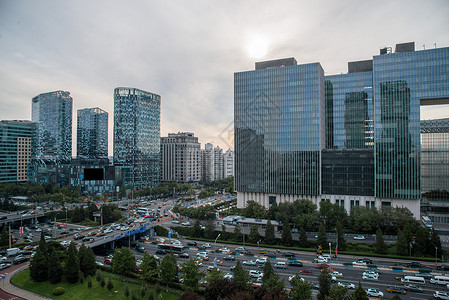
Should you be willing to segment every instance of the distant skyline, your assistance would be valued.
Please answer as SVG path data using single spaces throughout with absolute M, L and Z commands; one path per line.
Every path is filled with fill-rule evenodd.
M 417 1 L 403 0 L 387 2 L 355 1 L 278 1 L 273 3 L 257 1 L 168 1 L 161 3 L 149 1 L 14 1 L 0 0 L 0 120 L 31 119 L 31 98 L 39 94 L 58 90 L 69 91 L 73 99 L 73 132 L 72 153 L 76 156 L 76 113 L 78 109 L 98 107 L 109 113 L 109 157 L 113 152 L 113 90 L 117 87 L 133 87 L 161 95 L 161 136 L 179 132 L 194 132 L 201 144 L 212 143 L 224 149 L 233 148 L 233 96 L 234 72 L 254 69 L 254 62 L 294 56 L 299 64 L 320 62 L 327 75 L 347 73 L 347 62 L 370 59 L 386 46 L 394 48 L 395 44 L 414 41 L 416 49 L 449 47 L 449 2 L 445 0 Z M 421 108 L 421 119 L 444 118 L 449 116 L 449 105 Z

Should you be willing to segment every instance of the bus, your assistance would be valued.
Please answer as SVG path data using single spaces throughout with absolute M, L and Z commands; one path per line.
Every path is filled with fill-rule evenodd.
M 425 284 L 425 279 L 423 277 L 413 276 L 406 276 L 400 280 L 402 281 L 400 282 L 405 283 L 421 284 Z
M 422 221 L 423 225 L 427 228 L 432 229 L 433 225 L 432 222 L 428 216 L 422 216 Z
M 158 244 L 158 249 L 167 251 L 172 252 L 178 254 L 182 253 L 185 251 L 185 247 L 181 245 L 165 244 Z
M 449 276 L 434 276 L 434 277 L 430 279 L 430 281 L 432 284 L 436 284 L 445 285 L 449 284 Z

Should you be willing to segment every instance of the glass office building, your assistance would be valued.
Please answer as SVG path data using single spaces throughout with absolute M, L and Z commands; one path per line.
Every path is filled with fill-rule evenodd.
M 30 160 L 32 143 L 32 139 L 35 133 L 35 124 L 27 120 L 2 120 L 0 123 L 0 182 L 27 182 L 27 168 Z
M 108 113 L 100 108 L 86 108 L 77 111 L 77 156 L 81 158 L 108 158 Z
M 348 63 L 348 74 L 323 76 L 312 67 L 319 64 L 296 65 L 296 61 L 282 60 L 271 62 L 256 63 L 256 70 L 235 73 L 235 128 L 236 172 L 235 185 L 238 192 L 238 207 L 243 207 L 248 200 L 254 200 L 266 205 L 303 198 L 309 198 L 316 202 L 327 200 L 343 206 L 349 211 L 351 207 L 358 205 L 375 206 L 404 206 L 409 208 L 415 216 L 419 217 L 419 202 L 422 190 L 421 167 L 420 105 L 449 104 L 449 48 L 415 51 L 413 43 L 397 44 L 394 54 L 390 48 L 381 49 L 380 54 L 369 60 Z
M 63 91 L 56 91 L 54 92 L 44 93 L 37 96 L 32 99 L 32 122 L 37 123 L 37 128 L 35 146 L 32 150 L 32 156 L 39 159 L 47 159 L 55 161 L 70 161 L 72 154 L 72 110 L 73 100 L 69 92 Z
M 114 90 L 114 165 L 121 170 L 123 185 L 137 189 L 157 186 L 160 182 L 160 104 L 161 98 L 159 95 L 134 88 L 119 87 Z

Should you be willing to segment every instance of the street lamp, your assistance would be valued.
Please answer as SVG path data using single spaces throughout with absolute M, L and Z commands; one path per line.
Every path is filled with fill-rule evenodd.
M 259 245 L 261 241 L 262 240 L 258 240 L 257 242 L 258 246 L 258 253 L 259 251 Z
M 413 243 L 409 242 L 409 256 L 411 257 L 412 244 Z
M 437 264 L 437 249 L 438 249 L 436 245 L 435 247 L 435 261 Z
M 216 248 L 216 243 L 218 239 L 221 235 L 222 234 L 218 234 L 216 238 L 214 244 Z

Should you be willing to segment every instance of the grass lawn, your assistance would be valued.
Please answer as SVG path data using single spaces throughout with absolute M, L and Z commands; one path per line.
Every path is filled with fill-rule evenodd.
M 103 272 L 106 284 L 104 288 L 102 288 L 93 276 L 92 281 L 92 287 L 90 290 L 87 286 L 87 280 L 84 280 L 84 283 L 70 284 L 66 282 L 64 276 L 62 282 L 54 285 L 47 281 L 45 282 L 34 282 L 29 275 L 29 269 L 27 269 L 15 275 L 11 280 L 14 285 L 52 299 L 81 299 L 85 300 L 94 299 L 127 299 L 124 294 L 125 286 L 128 286 L 130 293 L 129 300 L 133 292 L 137 294 L 137 299 L 142 299 L 140 296 L 141 285 L 134 283 L 125 283 L 121 281 L 121 277 L 114 274 Z M 179 295 L 171 293 L 165 293 L 165 287 L 161 287 L 162 299 L 174 300 L 179 298 Z M 57 287 L 63 287 L 66 291 L 64 295 L 58 296 L 52 295 L 52 290 Z M 152 287 L 146 290 L 145 296 L 143 299 L 148 299 L 150 293 L 153 293 L 154 299 L 158 299 L 154 286 L 150 286 Z M 111 278 L 114 286 L 111 293 L 106 288 L 109 276 Z

